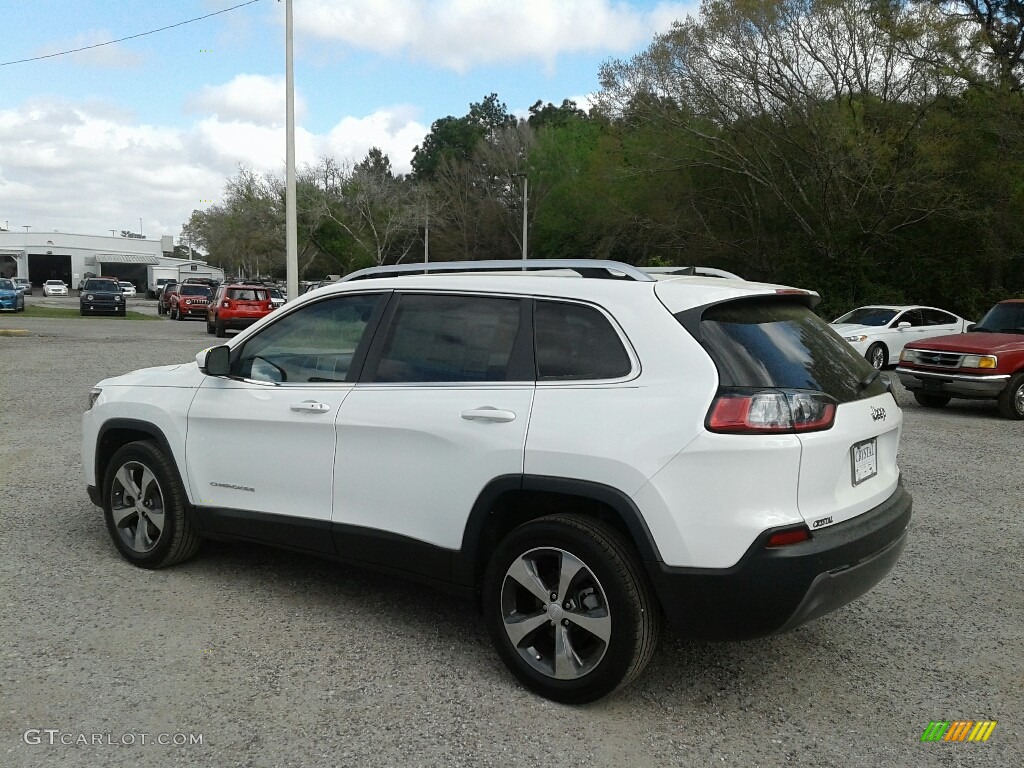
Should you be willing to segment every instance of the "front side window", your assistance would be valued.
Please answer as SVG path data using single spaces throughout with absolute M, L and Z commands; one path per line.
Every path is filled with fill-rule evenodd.
M 924 325 L 924 322 L 921 310 L 917 309 L 908 310 L 902 314 L 893 322 L 892 327 L 898 327 L 902 323 L 910 323 L 910 327 L 920 327 Z
M 505 381 L 508 377 L 513 350 L 520 326 L 521 300 L 495 297 L 422 295 L 404 295 L 401 299 L 383 344 L 378 364 L 370 380 L 376 382 L 402 383 L 407 382 L 466 382 Z
M 237 375 L 251 380 L 284 383 L 342 383 L 354 379 L 352 363 L 370 321 L 381 298 L 381 294 L 360 294 L 331 298 L 305 306 L 280 318 L 247 341 L 242 349 L 236 364 Z
M 549 301 L 537 301 L 534 319 L 535 325 L 537 375 L 539 380 L 584 380 L 620 378 L 631 373 L 631 361 L 619 337 L 605 316 L 595 308 L 584 305 Z

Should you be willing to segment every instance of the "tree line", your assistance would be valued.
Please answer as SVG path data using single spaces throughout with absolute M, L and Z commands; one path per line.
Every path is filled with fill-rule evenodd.
M 524 120 L 511 115 L 495 93 L 470 106 L 466 115 L 438 118 L 413 154 L 411 173 L 396 175 L 386 154 L 375 148 L 356 164 L 324 158 L 300 170 L 297 181 L 299 258 L 302 277 L 315 279 L 381 263 L 520 257 L 525 190 L 530 258 L 607 258 L 638 265 L 713 265 L 755 279 L 813 288 L 823 295 L 822 314 L 832 315 L 864 303 L 927 303 L 976 319 L 995 300 L 1024 293 L 1024 2 L 1016 0 L 704 0 L 697 15 L 677 22 L 636 56 L 603 64 L 594 105 L 586 112 L 571 101 L 533 104 Z M 284 180 L 243 168 L 227 182 L 223 203 L 193 212 L 181 235 L 230 272 L 282 274 L 284 258 Z

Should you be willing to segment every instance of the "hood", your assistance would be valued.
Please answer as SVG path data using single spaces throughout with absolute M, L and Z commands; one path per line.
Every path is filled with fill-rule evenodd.
M 127 386 L 177 387 L 193 387 L 198 386 L 198 382 L 202 377 L 195 362 L 139 369 L 122 375 L 103 380 L 96 385 L 100 387 Z
M 1024 334 L 993 333 L 983 332 L 969 332 L 961 334 L 946 335 L 916 340 L 906 345 L 908 348 L 974 354 L 996 354 L 1004 352 L 1019 351 L 1024 347 Z
M 829 325 L 841 335 L 869 334 L 885 329 L 886 326 L 879 326 L 850 323 L 832 323 Z

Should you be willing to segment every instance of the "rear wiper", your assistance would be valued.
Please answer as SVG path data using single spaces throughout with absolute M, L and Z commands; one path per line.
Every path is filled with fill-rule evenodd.
M 860 390 L 864 390 L 874 382 L 879 376 L 881 372 L 880 369 L 874 369 L 869 375 L 859 382 L 858 387 Z

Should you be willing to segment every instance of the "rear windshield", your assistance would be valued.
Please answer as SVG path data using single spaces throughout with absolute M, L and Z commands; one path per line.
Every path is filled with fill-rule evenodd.
M 978 324 L 974 327 L 973 331 L 980 332 L 1024 333 L 1024 303 L 1018 302 L 999 303 L 990 309 Z
M 268 295 L 266 289 L 241 288 L 232 288 L 227 290 L 227 298 L 239 301 L 264 301 L 268 299 Z
M 710 307 L 703 314 L 700 326 L 701 342 L 718 368 L 721 386 L 733 388 L 787 388 L 824 392 L 842 403 L 882 394 L 887 388 L 879 376 L 865 388 L 860 384 L 874 373 L 874 368 L 823 321 L 805 306 L 791 302 L 755 300 L 730 302 Z
M 211 291 L 207 286 L 192 284 L 183 284 L 180 289 L 180 294 L 188 296 L 212 296 Z

